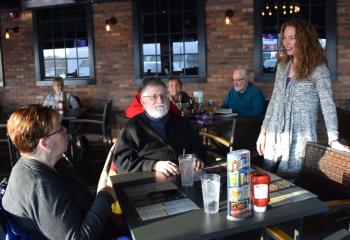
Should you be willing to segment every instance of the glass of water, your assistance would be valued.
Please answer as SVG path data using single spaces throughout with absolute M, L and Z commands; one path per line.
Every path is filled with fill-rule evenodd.
M 206 174 L 204 173 L 201 178 L 202 192 L 203 197 L 204 209 L 205 213 L 214 214 L 212 213 L 217 213 L 219 209 L 220 188 L 220 175 L 216 174 Z

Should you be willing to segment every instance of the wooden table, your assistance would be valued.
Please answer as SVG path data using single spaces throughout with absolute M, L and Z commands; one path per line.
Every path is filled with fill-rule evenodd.
M 171 181 L 179 186 L 180 182 L 180 177 L 166 177 L 162 174 L 151 172 L 137 172 L 113 176 L 111 179 L 126 220 L 131 231 L 133 239 L 137 240 L 196 239 L 210 239 L 224 237 L 252 230 L 257 230 L 264 227 L 293 220 L 298 220 L 308 216 L 325 212 L 329 209 L 324 203 L 316 198 L 313 198 L 276 207 L 269 209 L 263 214 L 253 213 L 253 216 L 241 221 L 231 221 L 226 219 L 227 211 L 226 185 L 221 188 L 219 213 L 213 214 L 206 214 L 203 209 L 202 195 L 200 182 L 196 181 L 193 187 L 187 188 L 180 188 L 182 192 L 201 208 L 180 214 L 145 221 L 141 221 L 135 209 L 130 203 L 123 189 L 127 187 L 140 185 L 153 182 Z

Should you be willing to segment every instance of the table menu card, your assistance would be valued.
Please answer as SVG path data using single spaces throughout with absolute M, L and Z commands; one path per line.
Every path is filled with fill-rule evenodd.
M 190 199 L 185 197 L 183 193 L 178 189 L 176 185 L 171 182 L 164 182 L 160 183 L 153 183 L 137 186 L 125 188 L 124 191 L 130 200 L 131 205 L 135 208 L 140 217 L 143 221 L 156 218 L 172 215 L 185 212 L 196 209 L 199 209 L 197 205 Z
M 270 201 L 269 205 L 273 207 L 279 206 L 290 203 L 305 200 L 311 198 L 317 197 L 316 195 L 306 190 L 296 186 L 292 183 L 284 179 L 277 179 L 279 180 L 275 180 L 270 184 L 269 188 L 270 196 Z

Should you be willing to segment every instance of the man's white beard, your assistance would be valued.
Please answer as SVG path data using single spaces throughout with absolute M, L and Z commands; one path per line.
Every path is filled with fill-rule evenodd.
M 154 111 L 152 108 L 152 110 L 150 109 L 146 109 L 147 114 L 153 118 L 158 119 L 163 117 L 168 113 L 169 109 L 169 105 L 163 104 L 163 105 L 155 107 Z

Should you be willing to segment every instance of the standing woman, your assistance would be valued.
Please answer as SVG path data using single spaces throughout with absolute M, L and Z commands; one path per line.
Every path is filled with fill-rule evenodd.
M 338 132 L 336 108 L 333 100 L 330 76 L 324 51 L 319 43 L 318 34 L 310 23 L 301 19 L 294 19 L 282 24 L 279 42 L 284 47 L 279 57 L 274 88 L 257 143 L 257 150 L 260 155 L 264 155 L 265 163 L 265 167 L 270 170 L 278 167 L 277 173 L 296 174 L 300 171 L 302 161 L 304 154 L 307 141 L 317 142 L 317 136 L 316 131 L 317 125 L 318 109 L 320 104 L 326 125 L 329 145 L 333 148 L 344 151 L 349 151 L 349 147 L 342 145 L 338 140 Z

